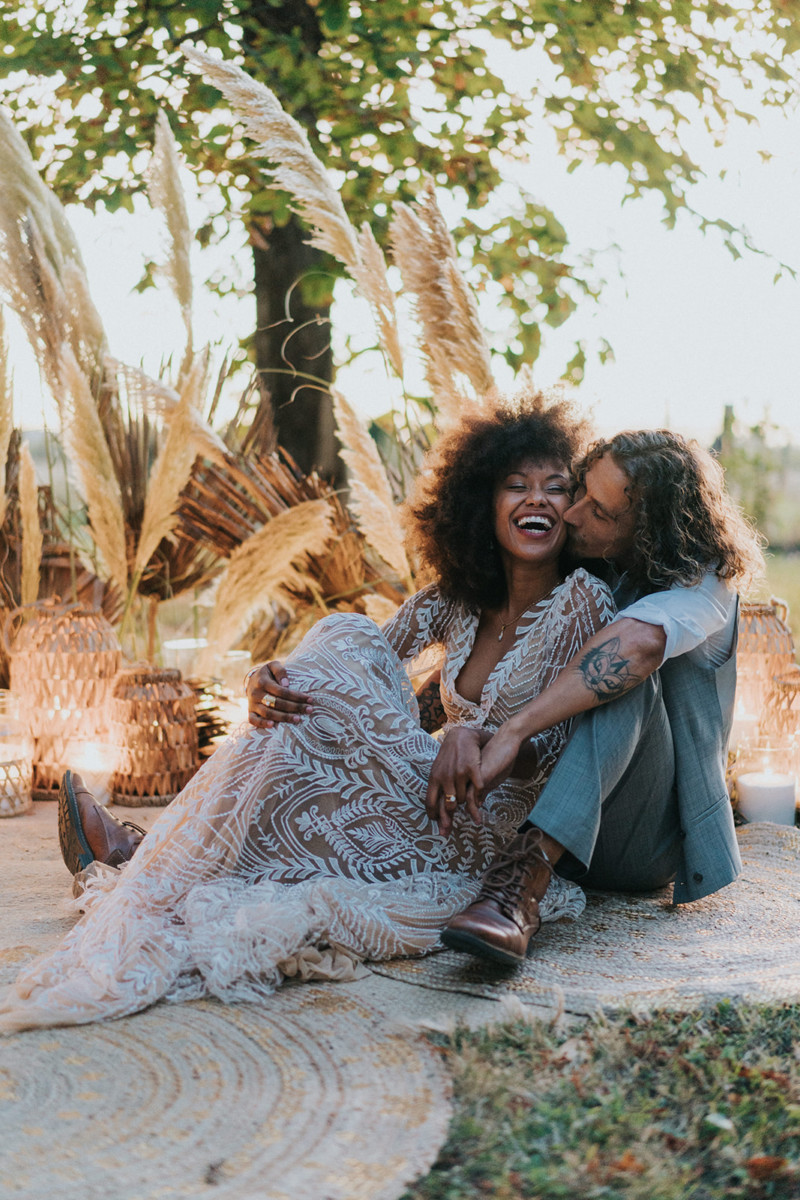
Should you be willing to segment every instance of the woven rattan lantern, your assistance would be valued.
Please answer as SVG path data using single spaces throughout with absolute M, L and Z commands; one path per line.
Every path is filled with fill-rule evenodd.
M 78 604 L 66 606 L 46 602 L 14 611 L 8 624 L 17 627 L 8 647 L 11 689 L 18 705 L 20 721 L 31 731 L 34 799 L 55 799 L 62 774 L 94 744 L 107 741 L 111 684 L 120 666 L 121 650 L 113 629 L 100 611 Z
M 179 671 L 172 669 L 156 669 L 147 664 L 136 664 L 121 669 L 114 683 L 111 705 L 112 737 L 118 748 L 117 769 L 110 784 L 115 802 L 132 806 L 165 805 L 185 786 L 199 767 L 198 740 L 194 692 L 182 679 Z
M 737 661 L 737 687 L 734 726 L 731 743 L 754 736 L 763 726 L 773 689 L 773 678 L 790 674 L 794 667 L 795 651 L 791 630 L 786 622 L 788 608 L 785 603 L 773 597 L 768 604 L 742 604 L 740 610 Z
M 23 814 L 32 808 L 31 788 L 32 778 L 31 746 L 27 730 L 18 719 L 12 696 L 7 690 L 0 690 L 0 817 L 9 817 Z
M 800 737 L 800 667 L 794 665 L 791 670 L 774 678 L 768 696 L 762 723 L 764 734 L 773 739 L 787 740 Z

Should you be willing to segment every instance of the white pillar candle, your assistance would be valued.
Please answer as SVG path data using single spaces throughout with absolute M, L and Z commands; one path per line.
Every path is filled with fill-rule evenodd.
M 741 774 L 736 781 L 739 813 L 748 821 L 768 821 L 785 825 L 794 825 L 796 781 L 794 775 L 765 771 Z

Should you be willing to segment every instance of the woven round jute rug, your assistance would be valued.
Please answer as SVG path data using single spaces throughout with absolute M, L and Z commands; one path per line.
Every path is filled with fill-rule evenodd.
M 589 893 L 585 913 L 576 921 L 563 921 L 544 926 L 532 942 L 529 956 L 521 967 L 508 969 L 451 951 L 374 966 L 378 973 L 422 986 L 498 999 L 512 995 L 520 1001 L 580 1013 L 626 1009 L 644 1013 L 663 1008 L 688 1009 L 725 999 L 764 1002 L 800 1002 L 800 830 L 760 822 L 738 830 L 744 871 L 732 885 L 704 900 L 676 907 L 670 903 L 671 889 L 646 895 Z
M 161 1005 L 137 1016 L 106 1024 L 23 1033 L 0 1040 L 0 1196 L 5 1200 L 151 1200 L 211 1197 L 227 1200 L 382 1200 L 400 1196 L 408 1182 L 429 1168 L 445 1136 L 450 1115 L 448 1079 L 438 1055 L 420 1039 L 390 1028 L 371 1007 L 348 997 L 346 987 L 302 985 L 286 988 L 263 1006 L 227 1006 L 208 1001 L 178 1006 Z

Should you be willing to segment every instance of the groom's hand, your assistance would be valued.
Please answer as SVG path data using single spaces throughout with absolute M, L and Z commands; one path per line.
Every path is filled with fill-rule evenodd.
M 436 821 L 443 835 L 448 836 L 452 828 L 452 817 L 457 808 L 464 805 L 477 823 L 481 822 L 479 796 L 484 784 L 480 767 L 480 747 L 485 735 L 478 729 L 463 727 L 449 730 L 443 739 L 431 771 L 426 797 L 426 811 L 430 819 Z

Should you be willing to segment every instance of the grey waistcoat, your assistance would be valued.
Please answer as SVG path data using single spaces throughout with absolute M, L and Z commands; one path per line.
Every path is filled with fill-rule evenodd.
M 725 778 L 728 739 L 732 720 L 736 682 L 736 635 L 730 657 L 717 668 L 705 665 L 686 654 L 667 661 L 660 669 L 664 701 L 674 740 L 677 797 L 681 827 L 682 850 L 674 886 L 673 902 L 682 903 L 701 898 L 731 883 L 742 869 Z

